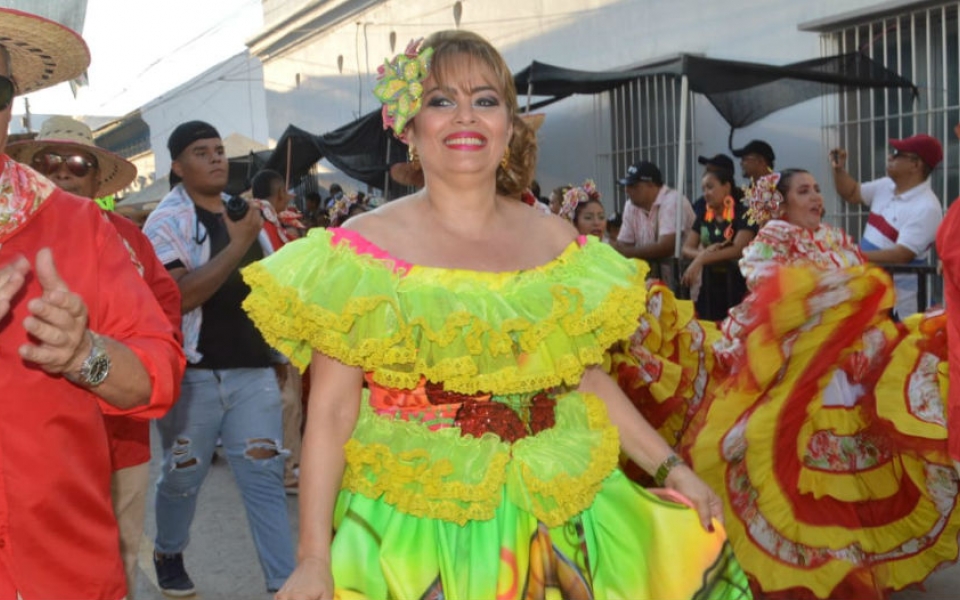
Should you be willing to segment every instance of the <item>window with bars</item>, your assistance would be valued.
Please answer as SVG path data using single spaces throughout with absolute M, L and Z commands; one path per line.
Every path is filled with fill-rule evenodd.
M 610 91 L 607 96 L 610 119 L 610 153 L 601 157 L 609 160 L 614 181 L 625 176 L 628 166 L 641 160 L 653 161 L 661 169 L 666 185 L 677 188 L 681 94 L 681 83 L 679 78 L 669 75 L 655 75 L 640 78 Z M 694 189 L 694 179 L 697 175 L 696 155 L 692 150 L 691 140 L 695 139 L 694 130 L 694 102 L 688 102 L 687 157 L 685 195 L 694 198 L 700 194 L 690 190 L 699 190 L 698 181 Z M 621 211 L 627 200 L 623 186 L 614 186 L 616 210 Z

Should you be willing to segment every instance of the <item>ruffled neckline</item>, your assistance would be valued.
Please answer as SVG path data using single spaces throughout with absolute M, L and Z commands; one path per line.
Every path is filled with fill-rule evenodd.
M 573 242 L 555 259 L 534 268 L 505 272 L 489 272 L 406 265 L 372 244 L 362 245 L 362 236 L 337 236 L 337 231 L 314 230 L 305 238 L 286 245 L 279 252 L 245 269 L 242 274 L 252 290 L 243 305 L 268 342 L 299 366 L 306 367 L 315 349 L 346 364 L 363 368 L 378 385 L 395 389 L 414 389 L 423 378 L 457 392 L 523 393 L 563 385 L 576 386 L 586 367 L 600 364 L 609 345 L 632 334 L 645 307 L 645 263 L 623 259 L 616 251 L 598 241 Z
M 336 227 L 328 229 L 331 245 L 346 243 L 359 255 L 369 256 L 385 263 L 402 276 L 408 274 L 413 271 L 447 273 L 460 273 L 483 277 L 487 275 L 495 277 L 502 276 L 516 276 L 528 272 L 546 271 L 559 263 L 566 262 L 574 252 L 588 244 L 587 236 L 580 235 L 568 244 L 561 253 L 546 263 L 532 267 L 521 269 L 494 271 L 449 267 L 434 266 L 411 263 L 392 255 L 386 250 L 369 240 L 357 231 Z

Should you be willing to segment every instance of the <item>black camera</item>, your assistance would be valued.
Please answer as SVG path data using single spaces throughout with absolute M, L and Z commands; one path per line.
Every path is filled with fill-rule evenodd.
M 246 215 L 249 209 L 249 204 L 243 198 L 236 196 L 231 196 L 225 203 L 226 213 L 230 220 L 235 222 L 243 219 Z

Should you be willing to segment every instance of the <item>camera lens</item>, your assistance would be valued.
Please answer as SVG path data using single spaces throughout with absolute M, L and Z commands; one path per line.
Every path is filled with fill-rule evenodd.
M 225 203 L 226 212 L 228 217 L 233 221 L 239 221 L 245 217 L 249 209 L 248 203 L 243 199 L 236 196 L 231 196 Z

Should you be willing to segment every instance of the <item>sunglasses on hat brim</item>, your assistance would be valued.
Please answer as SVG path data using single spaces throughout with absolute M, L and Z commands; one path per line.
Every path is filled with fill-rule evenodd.
M 97 167 L 97 163 L 86 156 L 79 154 L 62 155 L 54 152 L 41 152 L 34 155 L 30 165 L 36 170 L 45 175 L 49 176 L 59 170 L 60 166 L 65 164 L 69 172 L 77 177 L 84 177 L 93 169 Z
M 10 106 L 16 91 L 16 86 L 13 80 L 6 76 L 0 75 L 0 110 L 4 110 Z

